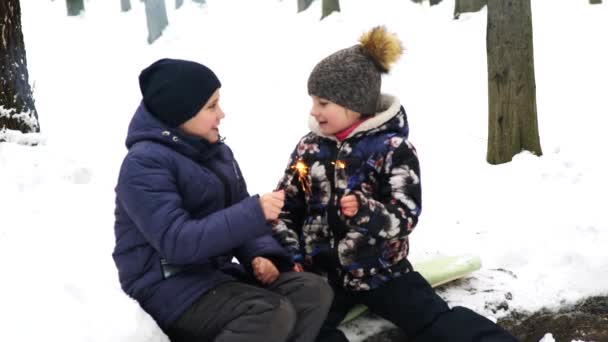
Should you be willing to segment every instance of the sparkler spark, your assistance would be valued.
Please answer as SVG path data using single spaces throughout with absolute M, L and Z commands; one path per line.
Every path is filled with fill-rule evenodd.
M 306 194 L 309 198 L 312 192 L 310 183 L 308 177 L 307 178 L 308 172 L 308 166 L 302 160 L 298 160 L 291 168 L 296 170 L 298 174 L 298 179 L 302 188 L 302 189 Z

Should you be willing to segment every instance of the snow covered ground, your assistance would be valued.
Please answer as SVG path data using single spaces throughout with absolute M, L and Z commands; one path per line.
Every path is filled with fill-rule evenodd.
M 168 341 L 151 318 L 120 290 L 112 258 L 114 185 L 123 155 L 127 124 L 140 99 L 137 77 L 141 69 L 160 57 L 195 59 L 211 67 L 222 80 L 222 101 L 226 115 L 222 132 L 239 160 L 252 194 L 274 189 L 292 147 L 305 131 L 310 104 L 305 85 L 310 70 L 323 56 L 355 43 L 361 32 L 381 23 L 399 35 L 407 51 L 383 84 L 385 91 L 399 96 L 409 115 L 411 137 L 421 158 L 424 213 L 411 239 L 413 261 L 439 254 L 478 254 L 484 265 L 466 284 L 441 292 L 454 305 L 464 305 L 495 319 L 509 313 L 496 307 L 508 297 L 509 310 L 533 310 L 565 304 L 587 296 L 608 293 L 608 220 L 605 215 L 607 178 L 608 76 L 608 4 L 591 6 L 584 0 L 534 0 L 532 4 L 539 127 L 544 154 L 541 158 L 523 152 L 510 163 L 494 167 L 485 162 L 487 127 L 487 76 L 485 49 L 486 11 L 452 20 L 453 0 L 445 0 L 439 6 L 418 5 L 406 0 L 342 1 L 342 12 L 320 21 L 320 1 L 315 2 L 308 11 L 297 14 L 295 0 L 208 0 L 205 7 L 188 1 L 177 11 L 168 0 L 170 26 L 156 43 L 148 46 L 143 4 L 132 0 L 133 11 L 121 13 L 118 1 L 87 0 L 84 16 L 66 17 L 65 1 L 22 0 L 23 24 L 30 75 L 45 143 L 37 147 L 0 143 L 0 260 L 4 260 L 0 290 L 0 341 Z M 361 340 L 356 331 L 347 331 L 354 341 Z M 376 330 L 381 322 L 369 321 Z

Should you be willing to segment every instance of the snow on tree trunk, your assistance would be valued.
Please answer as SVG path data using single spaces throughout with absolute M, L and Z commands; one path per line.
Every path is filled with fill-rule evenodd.
M 84 0 L 66 0 L 68 16 L 76 16 L 78 15 L 85 10 L 84 5 Z
M 461 13 L 472 13 L 480 11 L 487 3 L 487 0 L 456 0 L 455 2 L 454 15 L 454 19 L 458 19 Z
M 168 26 L 168 19 L 164 0 L 145 0 L 145 6 L 146 18 L 148 30 L 148 43 L 151 44 L 162 35 L 162 31 Z
M 309 8 L 312 3 L 315 0 L 298 0 L 298 12 L 300 12 L 304 11 Z
M 489 115 L 487 161 L 491 164 L 499 164 L 511 161 L 513 156 L 526 149 L 538 156 L 542 155 L 538 128 L 533 50 L 532 21 L 530 0 L 488 0 L 487 33 L 487 48 Z
M 121 11 L 123 12 L 127 12 L 131 10 L 131 4 L 130 0 L 121 0 Z
M 340 9 L 339 0 L 323 0 L 322 5 L 322 15 L 321 20 L 326 17 L 328 16 L 335 11 L 336 12 L 340 12 Z
M 0 21 L 2 25 L 0 31 L 0 133 L 6 129 L 19 131 L 24 133 L 39 132 L 40 130 L 37 113 L 31 88 L 29 82 L 24 42 L 21 23 L 21 12 L 19 0 L 0 0 Z

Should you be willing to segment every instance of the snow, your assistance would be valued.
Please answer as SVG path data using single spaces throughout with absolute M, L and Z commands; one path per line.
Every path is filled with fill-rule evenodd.
M 552 334 L 551 333 L 547 333 L 539 342 L 555 342 L 555 340 Z
M 148 46 L 143 3 L 134 0 L 131 12 L 121 13 L 118 1 L 87 0 L 83 15 L 69 18 L 63 1 L 21 0 L 28 65 L 43 134 L 33 137 L 10 134 L 9 143 L 0 143 L 0 258 L 4 275 L 0 291 L 0 341 L 168 341 L 149 316 L 121 291 L 112 259 L 114 190 L 118 167 L 125 153 L 124 140 L 129 120 L 140 100 L 137 77 L 141 69 L 160 57 L 195 59 L 211 67 L 222 79 L 222 105 L 227 115 L 221 128 L 240 163 L 252 194 L 272 191 L 298 138 L 306 132 L 310 101 L 305 90 L 308 73 L 323 56 L 355 43 L 361 32 L 381 23 L 399 35 L 407 51 L 383 83 L 383 91 L 399 96 L 409 116 L 412 141 L 418 149 L 422 169 L 423 215 L 411 238 L 411 257 L 414 261 L 440 254 L 477 254 L 484 265 L 468 281 L 440 292 L 453 305 L 464 305 L 496 320 L 512 310 L 531 311 L 544 307 L 554 308 L 588 296 L 608 293 L 608 221 L 604 213 L 608 187 L 607 114 L 608 45 L 604 44 L 608 29 L 608 6 L 573 0 L 533 0 L 534 45 L 539 128 L 544 156 L 537 157 L 523 151 L 508 164 L 493 167 L 485 162 L 487 127 L 487 72 L 485 52 L 486 11 L 452 20 L 453 0 L 431 7 L 402 0 L 341 1 L 342 10 L 320 22 L 320 1 L 298 15 L 294 0 L 208 0 L 204 7 L 188 1 L 178 10 L 168 1 L 169 26 L 157 43 Z M 388 324 L 378 320 L 362 320 L 359 325 L 375 331 Z M 363 338 L 355 328 L 347 332 L 354 342 Z M 549 331 L 542 341 L 554 340 Z

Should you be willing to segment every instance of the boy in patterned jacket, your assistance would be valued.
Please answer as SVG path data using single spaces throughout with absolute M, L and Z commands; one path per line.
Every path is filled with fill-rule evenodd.
M 415 148 L 408 139 L 409 128 L 405 111 L 396 97 L 381 94 L 381 75 L 386 73 L 402 53 L 401 41 L 383 27 L 376 27 L 363 35 L 357 45 L 338 51 L 319 62 L 309 76 L 308 91 L 313 101 L 309 123 L 311 131 L 298 142 L 278 187 L 285 192 L 285 205 L 273 227 L 273 235 L 291 254 L 298 270 L 306 270 L 325 275 L 334 290 L 334 302 L 317 341 L 347 341 L 346 336 L 336 327 L 355 304 L 365 304 L 372 311 L 399 326 L 410 339 L 417 341 L 516 341 L 511 335 L 495 324 L 470 310 L 460 307 L 450 309 L 420 274 L 414 271 L 408 259 L 408 236 L 417 224 L 421 209 L 421 189 L 419 163 Z

